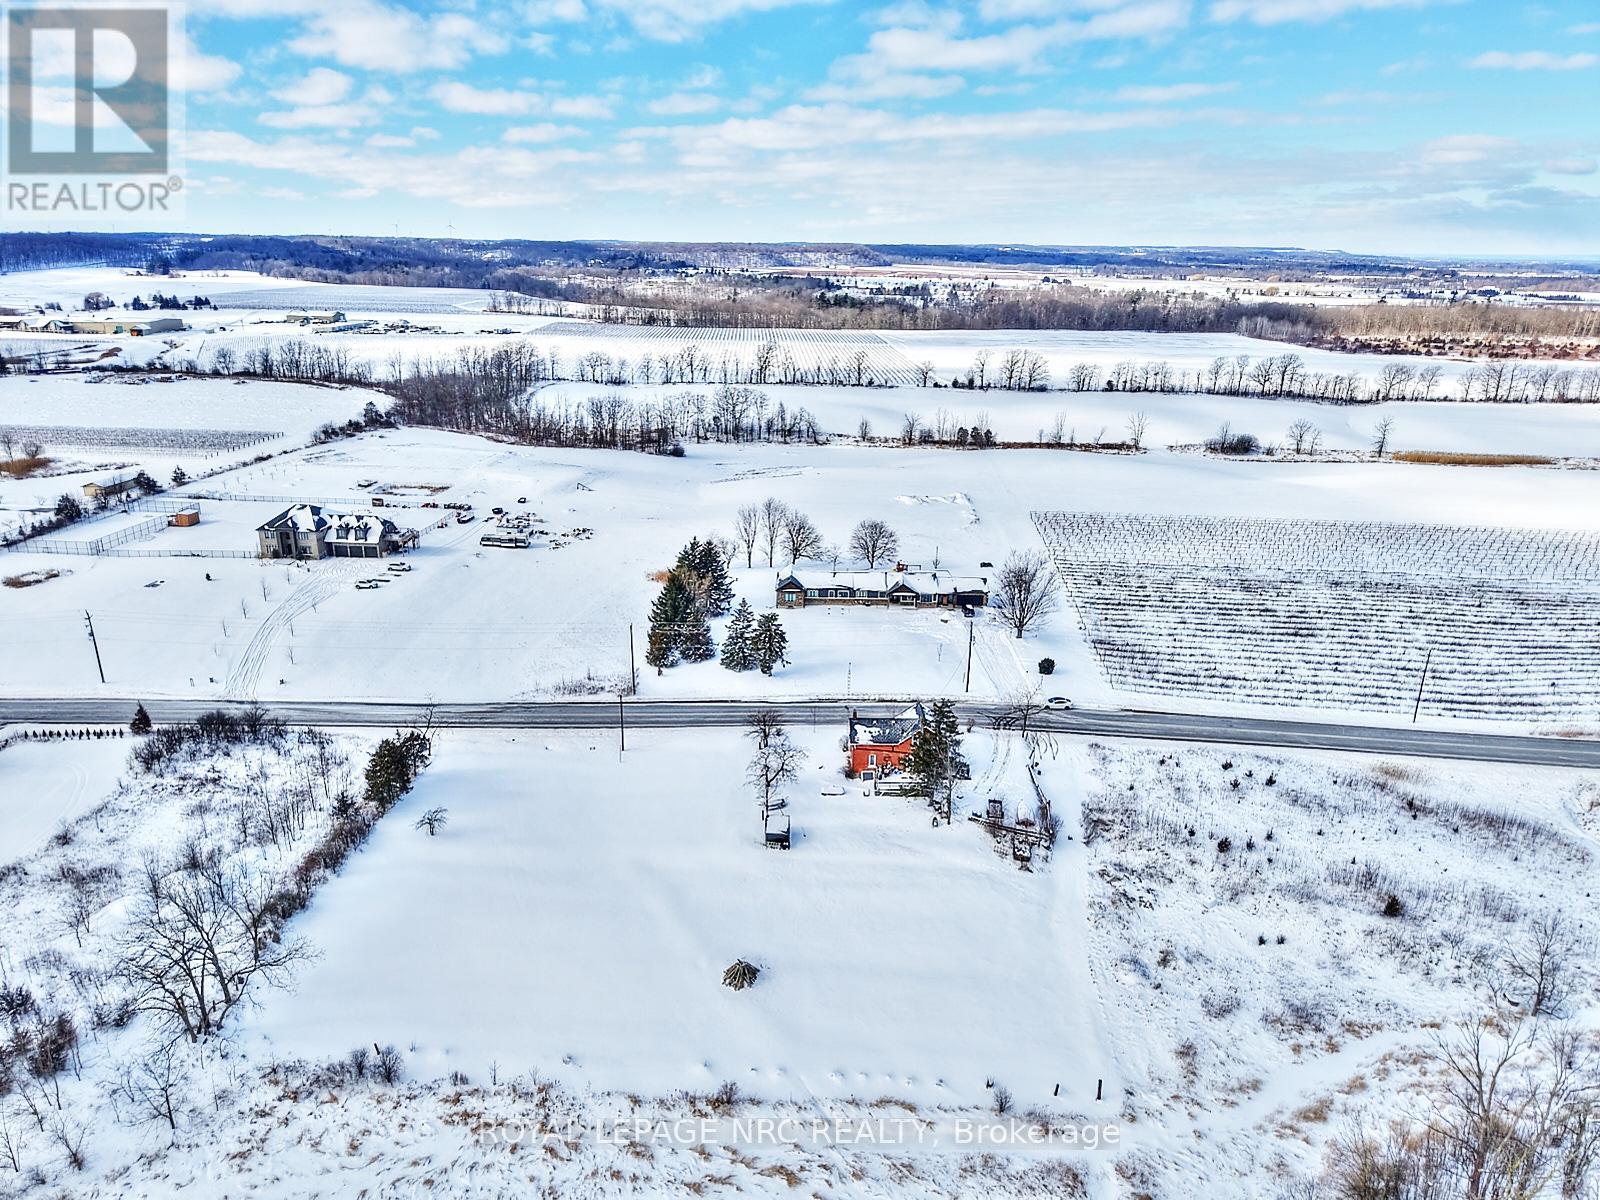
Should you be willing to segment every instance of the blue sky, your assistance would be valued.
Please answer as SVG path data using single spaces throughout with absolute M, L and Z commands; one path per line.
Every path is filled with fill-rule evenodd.
M 921 0 L 875 5 L 836 0 L 465 0 L 441 5 L 386 0 L 190 0 L 187 119 L 188 227 L 215 231 L 433 234 L 486 237 L 1300 245 L 1376 252 L 1600 255 L 1600 4 L 1593 0 Z

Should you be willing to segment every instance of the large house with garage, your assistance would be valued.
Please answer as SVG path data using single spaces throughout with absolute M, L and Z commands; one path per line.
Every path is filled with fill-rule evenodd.
M 320 559 L 325 558 L 380 558 L 417 544 L 418 536 L 416 530 L 402 529 L 392 520 L 371 512 L 337 513 L 314 504 L 296 504 L 257 528 L 258 550 L 262 558 Z
M 975 608 L 985 606 L 988 600 L 987 577 L 958 577 L 944 571 L 898 571 L 834 572 L 824 571 L 793 571 L 779 576 L 776 585 L 776 602 L 779 607 L 794 608 L 820 604 L 836 604 L 920 608 Z

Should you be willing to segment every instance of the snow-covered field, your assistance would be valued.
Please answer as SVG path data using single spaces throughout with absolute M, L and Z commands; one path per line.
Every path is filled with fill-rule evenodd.
M 976 575 L 1014 550 L 1045 548 L 1030 516 L 1036 509 L 1543 527 L 1594 532 L 1598 474 L 1581 470 L 1454 468 L 1366 462 L 1239 462 L 1159 450 L 1135 457 L 1047 450 L 975 452 L 900 447 L 690 444 L 683 459 L 599 451 L 515 447 L 426 429 L 372 433 L 270 459 L 205 481 L 200 527 L 163 530 L 132 547 L 141 557 L 64 558 L 23 551 L 5 556 L 6 575 L 70 564 L 72 574 L 30 588 L 0 590 L 0 609 L 25 633 L 0 679 L 6 693 L 138 694 L 465 700 L 612 692 L 628 675 L 630 624 L 641 666 L 645 616 L 660 572 L 691 537 L 732 533 L 735 510 L 773 495 L 811 514 L 828 541 L 844 544 L 857 520 L 880 517 L 899 532 L 903 559 Z M 820 608 L 784 612 L 793 661 L 770 679 L 700 663 L 642 676 L 644 695 L 896 696 L 964 693 L 968 630 L 950 613 Z M 376 590 L 356 590 L 355 580 L 375 572 L 351 563 L 305 565 L 180 556 L 210 550 L 253 551 L 255 527 L 297 497 L 363 508 L 384 494 L 392 520 L 423 532 L 410 572 Z M 987 612 L 977 621 L 970 695 L 1009 695 L 1033 686 L 1040 657 L 1057 659 L 1061 689 L 1083 704 L 1173 704 L 1129 678 L 1106 679 L 1069 608 L 1019 643 Z M 533 512 L 551 535 L 524 552 L 481 547 L 479 541 L 494 506 Z M 749 568 L 735 556 L 735 589 L 758 609 L 772 608 L 776 573 L 758 549 Z M 102 689 L 81 628 L 85 609 L 94 614 L 109 682 Z M 421 508 L 424 499 L 475 504 L 479 520 L 458 526 L 443 508 Z M 1300 703 L 1339 710 L 1373 707 L 1343 693 L 1337 704 L 1302 694 Z M 1222 706 L 1241 712 L 1265 697 L 1235 696 Z M 1212 698 L 1179 698 L 1178 706 L 1218 708 Z M 11 485 L 54 495 L 53 480 Z M 95 521 L 58 536 L 95 536 Z
M 1474 1020 L 1537 919 L 1558 916 L 1590 934 L 1588 894 L 1600 845 L 1600 790 L 1583 773 L 1050 739 L 973 731 L 964 739 L 974 769 L 949 826 L 933 825 L 919 800 L 869 795 L 840 776 L 839 727 L 792 728 L 808 759 L 787 794 L 796 837 L 788 853 L 764 849 L 740 731 L 638 731 L 621 754 L 610 735 L 446 732 L 417 785 L 284 933 L 311 950 L 279 990 L 256 978 L 219 1039 L 180 1050 L 173 1130 L 133 1094 L 130 1070 L 152 1059 L 150 1017 L 118 1018 L 116 965 L 154 853 L 172 867 L 217 845 L 232 863 L 287 868 L 327 821 L 314 747 L 224 749 L 154 777 L 129 769 L 119 785 L 97 753 L 62 838 L 41 827 L 7 847 L 4 964 L 7 986 L 28 986 L 40 1011 L 79 1015 L 79 1065 L 61 1076 L 0 1100 L 23 1166 L 0 1174 L 0 1194 L 294 1196 L 425 1190 L 434 1194 L 693 1195 L 718 1186 L 756 1194 L 1122 1197 L 1133 1184 L 1152 1196 L 1262 1197 L 1318 1173 L 1330 1137 L 1407 1109 L 1434 1030 Z M 1024 873 L 964 816 L 999 798 L 1009 815 L 1033 812 L 1029 757 L 1063 827 L 1054 853 Z M 903 1121 L 875 1142 L 788 1145 L 743 1141 L 728 1121 L 759 1117 Z M 1115 1129 L 1101 1144 L 977 1146 L 955 1140 L 959 1121 L 990 1123 L 1002 1088 L 1022 1129 Z M 33 791 L 82 749 L 57 742 L 0 748 L 0 785 Z M 1594 1028 L 1596 963 L 1592 937 L 1567 961 L 1567 1002 L 1578 1029 Z M 605 1133 L 604 1118 L 676 1119 L 706 1117 L 675 1141 Z M 376 1043 L 399 1051 L 394 1081 L 351 1073 L 349 1053 Z M 335 739 L 333 780 L 360 780 L 359 742 Z M 721 970 L 741 955 L 762 969 L 751 991 L 725 989 Z M 309 787 L 302 832 L 288 833 L 267 816 Z M 436 837 L 414 825 L 433 808 L 446 810 Z M 85 1159 L 71 1167 L 58 1125 Z

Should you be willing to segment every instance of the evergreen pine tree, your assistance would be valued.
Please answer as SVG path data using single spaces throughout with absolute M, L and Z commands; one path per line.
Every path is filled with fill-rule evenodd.
M 149 734 L 152 729 L 152 721 L 145 707 L 140 703 L 136 708 L 129 726 L 131 732 L 138 735 Z
M 725 668 L 735 671 L 747 671 L 757 666 L 751 641 L 755 618 L 748 600 L 741 600 L 734 612 L 726 632 L 722 650 L 721 663 Z
M 734 594 L 726 563 L 720 549 L 714 541 L 708 540 L 700 544 L 700 549 L 695 565 L 696 571 L 703 583 L 705 597 L 709 614 L 718 617 L 727 615 L 731 608 Z
M 702 662 L 711 660 L 717 653 L 708 622 L 707 611 L 702 598 L 693 598 L 680 641 L 680 655 L 685 662 Z
M 927 709 L 923 724 L 913 739 L 911 751 L 903 758 L 902 769 L 916 781 L 917 794 L 932 796 L 960 774 L 966 763 L 960 751 L 961 740 L 959 725 L 950 701 L 940 700 Z
M 647 664 L 656 668 L 659 676 L 665 668 L 675 665 L 678 661 L 675 631 L 652 625 L 647 635 L 647 643 L 645 657 Z
M 403 797 L 410 787 L 414 776 L 411 759 L 406 749 L 396 739 L 388 738 L 379 743 L 368 763 L 365 774 L 365 799 L 383 814 Z
M 171 482 L 174 487 L 180 487 L 187 483 L 189 477 L 182 467 L 179 466 L 175 468 L 171 477 Z
M 751 643 L 757 666 L 763 675 L 770 676 L 777 665 L 787 665 L 786 653 L 787 645 L 786 635 L 774 611 L 761 614 L 758 619 L 752 636 Z
M 696 605 L 685 573 L 675 569 L 668 576 L 650 612 L 650 628 L 647 638 L 646 661 L 660 673 L 664 668 L 676 665 L 683 651 L 686 632 L 695 615 Z

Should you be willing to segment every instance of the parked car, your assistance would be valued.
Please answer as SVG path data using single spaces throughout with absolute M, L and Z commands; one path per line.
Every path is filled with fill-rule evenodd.
M 356 589 L 363 590 L 375 589 L 378 585 L 375 581 L 368 579 L 357 580 L 355 584 Z
M 528 502 L 526 496 L 522 496 L 517 499 L 517 504 L 525 504 Z
M 473 513 L 467 511 L 457 512 L 455 519 L 456 523 L 463 524 L 473 521 L 475 517 Z
M 1073 708 L 1072 701 L 1068 698 L 1060 696 L 1049 697 L 1045 702 L 1044 707 L 1049 710 L 1058 711 L 1069 710 Z
M 387 570 L 391 572 L 400 573 L 410 572 L 412 568 L 408 563 L 396 561 L 387 564 Z
M 505 511 L 503 507 L 496 506 L 491 509 L 491 514 L 497 516 L 504 515 Z

